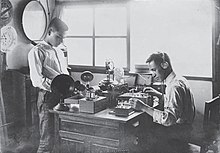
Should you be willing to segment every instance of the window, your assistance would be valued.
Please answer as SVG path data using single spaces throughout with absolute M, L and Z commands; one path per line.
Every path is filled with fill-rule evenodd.
M 68 61 L 70 65 L 80 65 L 96 67 L 104 66 L 105 60 L 111 58 L 114 62 L 116 67 L 124 67 L 134 72 L 134 65 L 144 63 L 151 52 L 160 51 L 167 52 L 170 56 L 174 70 L 183 75 L 192 76 L 212 77 L 212 2 L 209 0 L 177 0 L 179 1 L 163 0 L 158 1 L 152 0 L 138 0 L 128 1 L 121 5 L 117 1 L 107 0 L 97 4 L 89 1 L 85 3 L 79 1 L 75 2 L 71 1 L 70 3 L 75 5 L 64 5 L 61 16 L 62 18 L 69 26 L 68 36 L 64 41 L 68 48 Z
M 145 62 L 149 54 L 153 52 L 160 51 L 167 52 L 171 59 L 172 65 L 177 73 L 188 76 L 211 77 L 212 75 L 212 7 L 210 0 L 182 0 L 174 1 L 166 0 L 156 1 L 151 0 L 147 1 L 143 1 L 133 2 L 130 7 L 131 49 L 131 69 L 134 70 L 134 64 L 146 63 Z
M 68 54 L 68 63 L 71 65 L 94 66 L 104 66 L 107 59 L 110 59 L 114 61 L 115 67 L 127 67 L 127 42 L 128 38 L 127 31 L 127 6 L 119 4 L 117 5 L 107 4 L 83 5 L 64 5 L 62 12 L 61 17 L 67 24 L 69 28 L 67 36 L 64 40 L 65 45 L 67 46 Z

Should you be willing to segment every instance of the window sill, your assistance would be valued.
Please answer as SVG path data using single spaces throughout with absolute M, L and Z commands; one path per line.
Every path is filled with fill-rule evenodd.
M 103 66 L 89 66 L 75 65 L 69 65 L 68 67 L 72 69 L 69 71 L 74 72 L 80 72 L 89 71 L 93 73 L 97 73 L 106 74 L 106 68 Z M 125 68 L 124 69 L 125 76 L 127 74 L 129 74 L 129 69 Z
M 105 74 L 106 72 L 106 70 L 104 66 L 103 67 L 99 66 L 100 67 L 96 66 L 89 66 L 75 65 L 70 65 L 68 66 L 72 69 L 69 71 L 74 72 L 80 72 L 89 71 L 93 73 L 98 73 Z

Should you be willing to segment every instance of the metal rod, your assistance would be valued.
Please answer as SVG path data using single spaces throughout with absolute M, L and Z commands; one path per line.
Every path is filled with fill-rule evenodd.
M 0 128 L 5 127 L 3 126 L 7 126 L 13 124 L 13 122 L 9 123 L 8 123 L 1 125 L 0 124 Z

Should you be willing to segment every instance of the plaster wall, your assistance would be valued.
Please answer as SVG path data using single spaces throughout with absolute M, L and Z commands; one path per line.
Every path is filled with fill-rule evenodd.
M 30 42 L 30 41 L 25 35 L 22 26 L 22 17 L 23 11 L 26 5 L 30 0 L 11 0 L 11 1 L 13 8 L 13 17 L 11 21 L 6 25 L 14 27 L 17 33 L 17 42 L 15 48 L 6 54 L 6 57 L 7 65 L 6 69 L 19 69 L 23 67 L 28 66 L 28 61 L 27 59 L 28 53 L 33 46 Z M 44 7 L 47 15 L 47 21 L 53 15 L 50 13 L 50 17 L 48 15 L 48 10 L 46 0 L 40 0 L 40 1 Z M 49 8 L 50 12 L 52 12 L 53 9 L 55 5 L 55 1 L 53 0 L 48 0 Z

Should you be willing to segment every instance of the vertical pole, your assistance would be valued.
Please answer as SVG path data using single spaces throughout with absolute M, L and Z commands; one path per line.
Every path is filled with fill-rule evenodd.
M 219 86 L 220 88 L 220 72 L 219 68 L 220 64 L 219 60 L 220 58 L 220 42 L 219 44 L 220 30 L 219 26 L 220 24 L 220 19 L 219 17 L 220 13 L 219 9 L 220 3 L 219 1 L 213 1 L 212 5 L 213 11 L 212 13 L 213 17 L 212 33 L 212 40 L 213 38 L 212 45 L 212 54 L 213 52 L 212 59 L 213 63 L 212 61 L 213 69 L 212 67 L 213 83 L 213 93 L 212 97 L 214 97 L 218 95 L 220 91 Z
M 4 52 L 3 54 L 1 51 L 1 38 L 0 40 L 0 153 L 2 150 L 4 148 L 2 147 L 7 145 L 8 139 L 7 126 L 3 126 L 7 124 L 6 123 L 5 111 L 3 98 L 2 89 L 2 78 L 5 65 L 4 64 L 4 60 L 2 59 L 6 58 L 3 56 L 6 56 Z M 2 0 L 0 0 L 0 10 L 2 9 L 1 2 L 2 4 Z M 2 24 L 0 24 L 0 29 L 2 28 Z M 1 19 L 1 15 L 0 18 L 0 23 L 2 22 Z M 1 35 L 1 29 L 0 31 L 0 37 Z

